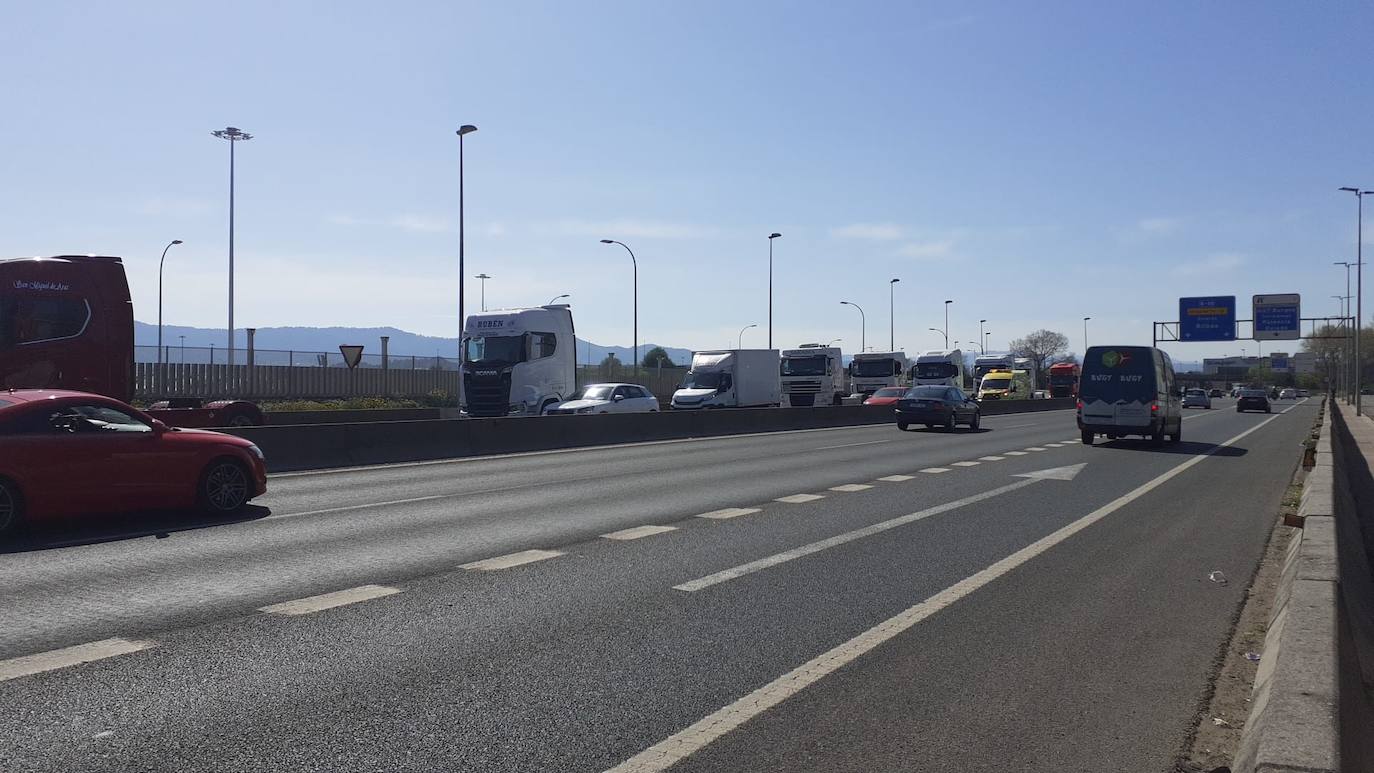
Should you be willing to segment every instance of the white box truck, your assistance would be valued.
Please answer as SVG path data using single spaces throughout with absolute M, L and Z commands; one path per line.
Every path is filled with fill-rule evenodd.
M 672 396 L 671 407 L 680 411 L 707 408 L 779 406 L 781 396 L 779 351 L 774 349 L 752 350 L 737 349 L 693 352 L 690 369 L 681 386 Z
M 854 393 L 870 396 L 880 388 L 902 386 L 906 385 L 907 360 L 903 352 L 871 352 L 854 354 L 848 369 Z
M 840 405 L 845 394 L 844 385 L 844 372 L 841 349 L 834 347 L 827 347 L 817 343 L 800 344 L 798 349 L 784 350 L 781 357 L 781 389 L 787 405 L 794 407 L 806 407 L 832 405 Z
M 463 414 L 473 417 L 538 416 L 551 405 L 569 399 L 576 390 L 576 350 L 572 315 L 568 304 L 560 304 L 533 308 L 500 310 L 472 314 L 467 317 L 462 345 Z
M 960 349 L 952 350 L 931 350 L 919 355 L 911 372 L 913 386 L 932 385 L 964 387 L 964 355 Z

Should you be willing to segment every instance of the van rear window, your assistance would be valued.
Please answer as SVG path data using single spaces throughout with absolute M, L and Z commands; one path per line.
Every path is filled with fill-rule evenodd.
M 1080 397 L 1086 401 L 1125 402 L 1147 402 L 1153 400 L 1157 394 L 1153 350 L 1148 347 L 1090 347 L 1083 365 L 1080 386 Z

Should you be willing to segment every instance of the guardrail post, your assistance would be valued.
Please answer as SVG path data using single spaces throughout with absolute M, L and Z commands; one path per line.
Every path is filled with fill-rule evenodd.
M 388 397 L 392 394 L 391 381 L 389 373 L 389 336 L 381 336 L 381 361 L 382 379 L 383 383 L 382 387 L 383 395 Z

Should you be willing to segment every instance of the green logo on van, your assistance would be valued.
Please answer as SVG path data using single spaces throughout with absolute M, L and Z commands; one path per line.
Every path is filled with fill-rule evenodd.
M 1101 361 L 1102 365 L 1107 368 L 1114 368 L 1121 366 L 1128 365 L 1131 358 L 1130 353 L 1113 350 L 1108 350 L 1102 354 Z

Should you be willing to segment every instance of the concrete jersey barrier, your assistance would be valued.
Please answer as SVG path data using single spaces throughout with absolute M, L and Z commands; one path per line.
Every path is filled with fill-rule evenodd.
M 1371 575 L 1367 540 L 1374 522 L 1374 484 L 1369 475 L 1374 454 L 1374 423 L 1353 416 L 1352 410 L 1329 402 L 1330 415 L 1317 443 L 1315 463 L 1306 480 L 1299 510 L 1302 530 L 1289 546 L 1253 692 L 1252 706 L 1232 769 L 1236 773 L 1374 771 L 1374 714 L 1368 697 L 1374 684 L 1374 579 Z M 1352 435 L 1349 419 L 1368 425 Z
M 735 409 L 523 418 L 441 419 L 304 424 L 233 428 L 221 430 L 253 441 L 264 451 L 270 472 L 302 470 L 439 459 L 688 438 L 888 423 L 893 421 L 893 409 L 888 406 L 829 406 L 808 408 Z M 1071 399 L 991 402 L 983 406 L 984 416 L 1063 409 L 1074 406 Z

